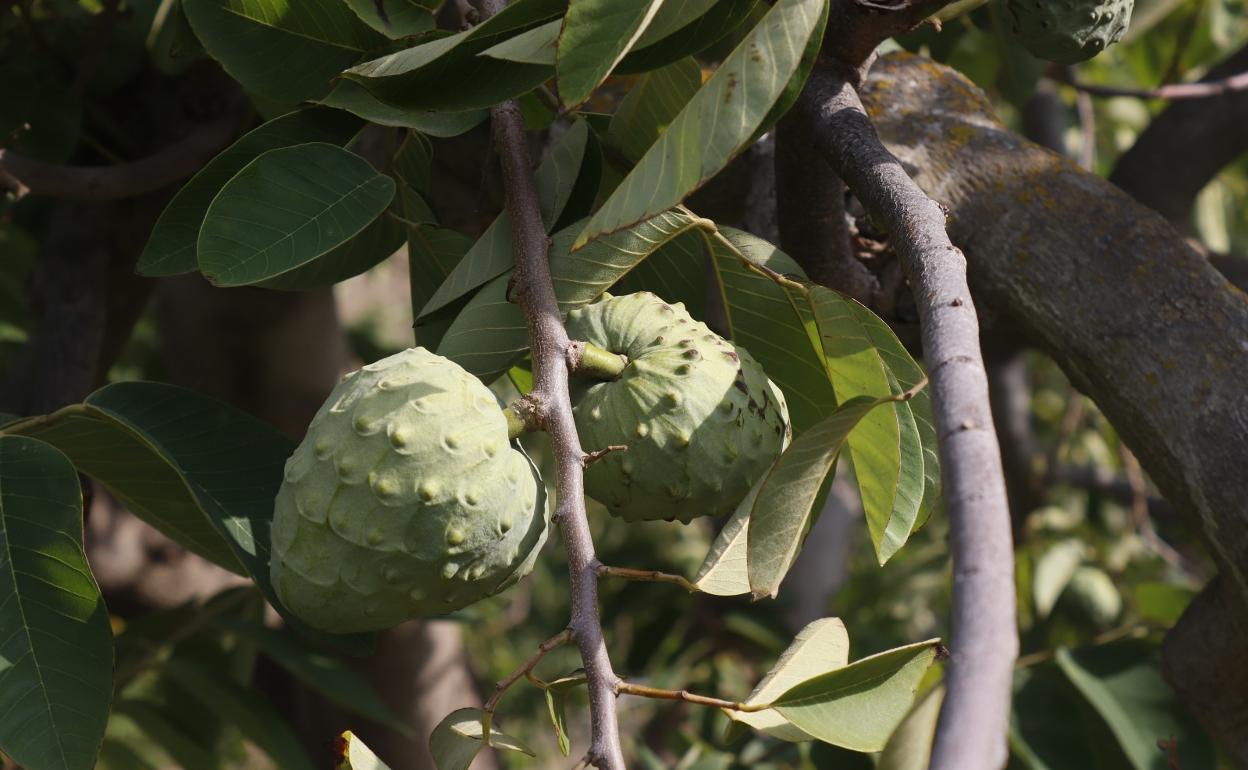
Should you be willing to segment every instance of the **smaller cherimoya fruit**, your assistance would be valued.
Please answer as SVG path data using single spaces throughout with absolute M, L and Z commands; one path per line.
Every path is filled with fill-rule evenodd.
M 784 396 L 747 352 L 731 344 L 691 317 L 680 303 L 670 304 L 649 292 L 611 297 L 568 312 L 567 334 L 626 357 L 628 363 L 617 380 L 590 384 L 579 380 L 573 393 L 575 418 L 582 445 L 589 451 L 624 444 L 628 451 L 609 453 L 588 466 L 585 475 L 586 491 L 613 514 L 628 520 L 678 520 L 686 523 L 695 517 L 729 514 L 782 451 L 791 430 Z
M 1091 59 L 1110 45 L 1120 40 L 1128 28 L 1133 7 L 1133 0 L 1007 0 L 1006 7 L 1013 24 L 1013 31 L 1031 53 L 1040 58 L 1064 64 L 1072 64 Z
M 529 459 L 509 442 L 505 414 L 491 391 L 458 365 L 419 347 L 394 354 L 345 377 L 313 419 L 305 438 L 286 464 L 284 480 L 276 499 L 272 533 L 271 579 L 280 600 L 293 614 L 315 628 L 342 633 L 389 628 L 409 618 L 446 614 L 500 591 L 529 573 L 547 533 L 548 515 L 544 487 Z

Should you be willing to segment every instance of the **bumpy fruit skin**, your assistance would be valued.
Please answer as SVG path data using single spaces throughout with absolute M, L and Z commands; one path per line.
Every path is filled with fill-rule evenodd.
M 1074 64 L 1091 58 L 1122 38 L 1128 27 L 1134 4 L 1132 0 L 1008 0 L 1006 7 L 1012 19 L 1014 32 L 1031 52 L 1039 58 L 1065 64 Z
M 449 360 L 419 348 L 403 351 L 350 374 L 338 385 L 312 421 L 305 438 L 286 464 L 284 481 L 276 498 L 272 535 L 271 579 L 282 603 L 310 626 L 341 633 L 388 628 L 410 618 L 445 614 L 500 591 L 529 573 L 547 533 L 548 515 L 545 490 L 528 458 L 509 443 L 505 417 L 495 397 L 480 381 Z
M 579 380 L 573 393 L 575 418 L 582 444 L 588 451 L 626 444 L 627 451 L 610 453 L 588 466 L 585 476 L 586 492 L 605 505 L 609 512 L 628 520 L 678 520 L 686 523 L 695 517 L 729 514 L 781 452 L 791 432 L 785 398 L 750 355 L 691 318 L 682 304 L 669 304 L 649 292 L 607 298 L 568 313 L 567 334 L 629 358 L 619 380 L 589 384 Z

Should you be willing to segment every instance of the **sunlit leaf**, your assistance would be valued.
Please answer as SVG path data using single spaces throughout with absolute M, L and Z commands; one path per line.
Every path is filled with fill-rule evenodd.
M 811 622 L 799 632 L 777 662 L 744 702 L 749 705 L 771 704 L 791 688 L 805 681 L 842 667 L 848 663 L 849 639 L 843 623 L 839 618 L 824 618 Z M 813 740 L 813 736 L 792 724 L 773 708 L 762 711 L 752 712 L 724 710 L 729 717 L 778 739 L 795 742 Z
M 774 701 L 774 708 L 793 724 L 822 741 L 856 751 L 871 752 L 883 750 L 890 736 L 912 706 L 918 685 L 936 656 L 940 640 L 930 640 L 873 655 L 804 682 L 790 689 Z
M 1032 581 L 1034 602 L 1037 615 L 1041 618 L 1047 618 L 1084 558 L 1085 548 L 1081 540 L 1071 538 L 1055 544 L 1049 548 L 1037 559 Z
M 466 770 L 484 746 L 482 720 L 484 714 L 480 709 L 464 708 L 452 712 L 436 726 L 430 737 L 430 750 L 438 770 Z M 519 752 L 535 757 L 533 752 L 515 739 L 491 727 L 490 734 L 490 745 L 494 748 Z
M 925 692 L 916 702 L 910 711 L 894 731 L 880 755 L 876 770 L 927 770 L 934 739 L 936 727 L 945 692 L 944 685 L 937 685 Z
M 378 758 L 372 750 L 365 745 L 361 739 L 350 731 L 346 731 L 341 734 L 335 743 L 336 761 L 335 770 L 390 770 L 389 766 Z
M 0 751 L 30 770 L 91 770 L 104 735 L 113 691 L 113 645 L 108 613 L 83 551 L 82 495 L 74 465 L 56 448 L 30 437 L 0 435 L 0 630 Z
M 827 0 L 779 0 L 722 64 L 692 100 L 681 111 L 671 125 L 591 219 L 574 242 L 575 249 L 602 235 L 619 230 L 680 203 L 684 198 L 721 170 L 749 141 L 780 96 L 798 66 L 808 42 L 827 7 Z
M 640 159 L 697 91 L 701 84 L 701 67 L 693 57 L 686 57 L 660 69 L 644 74 L 624 97 L 612 116 L 605 140 L 616 147 L 631 161 L 635 162 Z

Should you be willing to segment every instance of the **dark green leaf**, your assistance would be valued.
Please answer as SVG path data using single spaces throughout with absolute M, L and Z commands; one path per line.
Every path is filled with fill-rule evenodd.
M 557 74 L 560 99 L 566 105 L 578 105 L 588 99 L 639 39 L 647 26 L 663 4 L 663 0 L 570 0 L 558 41 Z
M 313 107 L 295 111 L 270 121 L 246 134 L 204 166 L 172 199 L 160 216 L 138 261 L 137 272 L 147 276 L 166 276 L 197 270 L 196 244 L 202 222 L 210 204 L 224 185 L 245 166 L 261 154 L 273 149 L 311 142 L 326 142 L 341 145 L 348 143 L 360 130 L 362 122 L 356 118 L 331 109 Z
M 483 122 L 488 115 L 488 110 L 476 109 L 457 112 L 435 112 L 424 109 L 408 109 L 391 105 L 381 101 L 374 96 L 363 86 L 352 80 L 342 80 L 318 103 L 346 111 L 377 124 L 394 127 L 409 128 L 435 137 L 450 137 L 462 134 Z
M 706 0 L 686 0 L 682 3 L 668 0 L 642 37 L 637 46 L 616 68 L 617 73 L 637 73 L 655 69 L 701 52 L 749 21 L 760 0 L 719 0 L 713 3 Z
M 261 283 L 313 262 L 361 232 L 385 210 L 395 194 L 394 180 L 375 171 L 362 157 L 329 143 L 311 143 L 271 150 L 259 156 L 228 181 L 210 205 L 200 231 L 197 250 L 200 269 L 208 279 L 218 286 L 237 286 Z
M 435 25 L 433 15 L 441 3 L 430 0 L 345 0 L 348 6 L 369 27 L 391 39 L 399 39 L 424 33 L 433 29 Z
M 75 468 L 63 454 L 47 444 L 28 437 L 0 435 L 0 629 L 0 750 L 30 770 L 91 770 L 104 735 L 112 696 L 113 652 L 109 616 L 83 551 L 82 497 Z
M 697 91 L 701 85 L 701 68 L 697 61 L 689 56 L 641 77 L 625 96 L 612 116 L 606 139 L 612 145 L 620 150 L 628 160 L 635 162 L 640 159 Z

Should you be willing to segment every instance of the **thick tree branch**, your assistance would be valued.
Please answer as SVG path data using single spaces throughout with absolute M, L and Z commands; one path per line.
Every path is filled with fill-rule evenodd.
M 237 111 L 230 111 L 226 116 L 195 131 L 183 139 L 168 146 L 141 160 L 109 166 L 70 166 L 48 163 L 0 149 L 0 191 L 6 191 L 20 197 L 30 193 L 56 198 L 101 201 L 131 198 L 153 192 L 191 175 L 216 155 L 236 133 L 240 122 Z
M 888 231 L 913 287 L 920 314 L 924 352 L 933 387 L 933 404 L 939 438 L 943 482 L 948 503 L 954 568 L 953 653 L 947 678 L 948 693 L 940 716 L 931 766 L 934 770 L 996 770 L 1004 765 L 1014 660 L 1018 651 L 1011 528 L 1001 459 L 989 405 L 988 384 L 979 344 L 978 322 L 967 285 L 965 259 L 946 234 L 944 210 L 923 193 L 881 143 L 850 81 L 830 67 L 814 72 L 795 108 L 811 128 L 816 145 L 861 201 L 874 221 Z
M 950 207 L 950 235 L 966 251 L 975 299 L 993 317 L 1009 323 L 1052 354 L 1076 386 L 1095 400 L 1163 493 L 1179 509 L 1199 523 L 1224 575 L 1223 588 L 1241 608 L 1248 593 L 1248 473 L 1248 402 L 1242 375 L 1248 368 L 1248 296 L 1234 288 L 1162 218 L 1109 183 L 1003 129 L 983 94 L 958 73 L 917 57 L 891 55 L 877 63 L 863 95 L 879 131 L 891 151 L 916 172 L 915 181 Z M 1183 698 L 1230 755 L 1248 763 L 1248 708 L 1242 698 L 1202 687 L 1197 677 L 1170 678 Z M 1201 672 L 1227 683 L 1248 679 L 1248 661 L 1228 643 L 1188 656 L 1182 644 L 1166 645 L 1168 669 Z M 1212 613 L 1190 613 L 1172 633 L 1192 637 L 1222 635 L 1223 629 L 1186 627 L 1208 621 Z M 1183 173 L 1175 155 L 1159 162 L 1172 175 Z M 1217 706 L 1197 701 L 1219 698 L 1227 694 Z
M 532 165 L 520 110 L 513 100 L 492 108 L 494 138 L 503 171 L 506 206 L 512 225 L 516 283 L 514 296 L 526 316 L 534 371 L 534 388 L 542 425 L 549 434 L 557 468 L 555 517 L 563 532 L 569 562 L 572 612 L 569 628 L 583 660 L 589 694 L 592 730 L 589 762 L 603 770 L 625 770 L 616 714 L 616 678 L 607 651 L 598 613 L 598 565 L 584 504 L 583 461 L 585 454 L 579 440 L 570 404 L 568 353 L 570 344 L 555 297 L 548 261 L 548 239 L 541 219 Z M 483 5 L 486 17 L 503 8 L 503 0 L 488 0 Z

